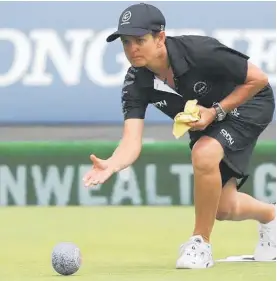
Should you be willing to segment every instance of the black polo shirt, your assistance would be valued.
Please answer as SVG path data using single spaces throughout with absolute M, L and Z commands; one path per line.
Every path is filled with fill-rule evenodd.
M 249 57 L 239 52 L 224 45 L 217 40 L 211 37 L 186 35 L 187 36 L 169 37 L 166 38 L 166 46 L 171 66 L 174 74 L 175 90 L 172 89 L 162 81 L 156 78 L 154 74 L 145 67 L 130 67 L 126 75 L 122 91 L 122 107 L 125 120 L 132 118 L 144 119 L 146 110 L 148 104 L 152 104 L 168 116 L 173 119 L 179 112 L 183 111 L 185 103 L 189 100 L 197 99 L 199 104 L 210 108 L 214 102 L 219 102 L 232 92 L 236 86 L 244 83 L 247 75 L 248 61 Z

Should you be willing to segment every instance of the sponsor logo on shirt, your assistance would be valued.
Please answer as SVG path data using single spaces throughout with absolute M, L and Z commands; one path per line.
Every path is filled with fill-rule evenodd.
M 160 109 L 167 106 L 167 104 L 166 100 L 161 100 L 163 101 L 157 101 L 159 102 L 152 103 L 155 107 L 160 108 Z

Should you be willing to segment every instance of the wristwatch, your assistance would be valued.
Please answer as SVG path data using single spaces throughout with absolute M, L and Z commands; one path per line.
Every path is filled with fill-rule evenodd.
M 223 109 L 219 103 L 215 103 L 211 106 L 215 109 L 216 113 L 216 121 L 220 121 L 224 120 L 227 114 Z

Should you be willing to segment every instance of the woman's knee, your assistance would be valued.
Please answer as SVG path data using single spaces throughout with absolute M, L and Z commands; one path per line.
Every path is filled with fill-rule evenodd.
M 214 169 L 215 166 L 219 164 L 222 159 L 224 155 L 224 152 L 222 147 L 220 143 L 215 139 L 210 137 L 204 136 L 197 141 L 193 147 L 192 152 L 192 162 L 194 169 L 203 170 L 210 171 L 208 170 Z

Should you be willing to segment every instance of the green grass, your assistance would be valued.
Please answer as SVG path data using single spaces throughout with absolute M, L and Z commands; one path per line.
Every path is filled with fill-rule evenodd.
M 144 281 L 218 281 L 248 281 L 275 280 L 275 263 L 218 263 L 215 267 L 204 270 L 175 270 L 175 264 L 179 245 L 190 236 L 193 225 L 193 209 L 185 207 L 72 207 L 50 207 L 25 208 L 16 207 L 0 209 L 0 281 L 58 281 L 62 280 L 83 281 L 135 281 L 139 280 Z M 246 222 L 217 222 L 215 226 L 212 240 L 214 257 L 216 259 L 232 255 L 252 254 L 257 240 L 256 222 L 250 221 Z M 62 241 L 72 241 L 80 247 L 83 258 L 83 265 L 76 275 L 66 277 L 57 275 L 51 267 L 51 251 L 55 244 Z

